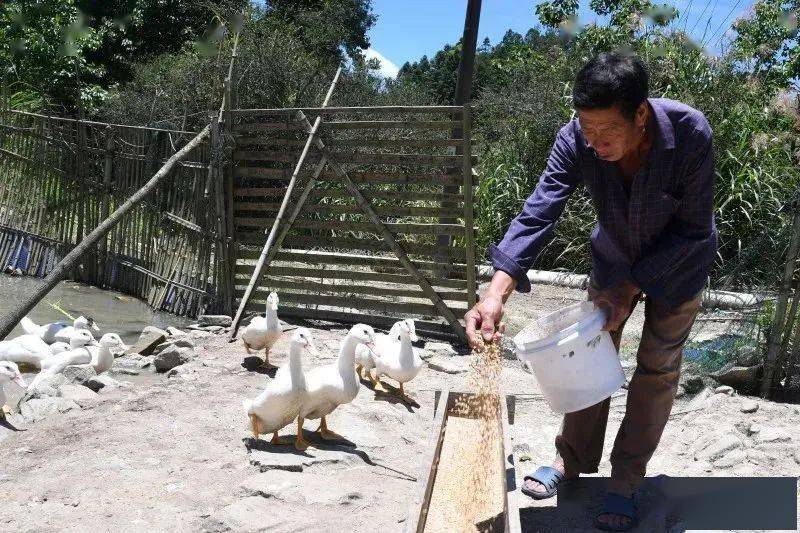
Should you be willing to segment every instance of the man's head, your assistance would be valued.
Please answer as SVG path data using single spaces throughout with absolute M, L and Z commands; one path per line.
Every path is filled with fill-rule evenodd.
M 648 73 L 638 57 L 616 53 L 603 53 L 590 60 L 577 74 L 573 90 L 573 103 L 578 113 L 578 119 L 585 137 L 601 159 L 618 162 L 625 154 L 637 149 L 640 144 L 649 113 L 649 107 L 647 103 L 648 89 Z

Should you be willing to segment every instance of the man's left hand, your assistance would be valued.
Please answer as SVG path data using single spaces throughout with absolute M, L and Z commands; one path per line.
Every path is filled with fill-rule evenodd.
M 615 331 L 620 328 L 625 321 L 629 316 L 631 312 L 634 299 L 642 290 L 632 282 L 627 281 L 602 290 L 589 289 L 590 296 L 596 307 L 605 310 L 607 314 L 606 324 L 603 328 L 604 331 Z

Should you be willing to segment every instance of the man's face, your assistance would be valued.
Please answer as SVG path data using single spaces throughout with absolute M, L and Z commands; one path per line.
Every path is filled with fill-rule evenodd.
M 619 161 L 626 154 L 635 151 L 641 142 L 643 130 L 647 117 L 648 105 L 645 101 L 640 106 L 632 120 L 623 115 L 618 106 L 600 109 L 578 110 L 578 119 L 584 135 L 587 141 L 601 159 L 608 161 Z

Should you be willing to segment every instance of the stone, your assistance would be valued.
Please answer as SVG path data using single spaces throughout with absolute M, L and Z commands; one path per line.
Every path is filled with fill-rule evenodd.
M 117 368 L 113 369 L 110 369 L 108 372 L 113 375 L 124 375 L 133 376 L 140 375 L 141 371 L 137 369 L 129 368 Z
M 720 394 L 733 395 L 734 391 L 733 387 L 729 386 L 719 386 L 714 390 L 715 394 Z
M 303 477 L 301 473 L 279 470 L 270 471 L 251 476 L 243 481 L 240 487 L 240 495 L 245 496 L 259 496 L 265 498 L 277 498 L 282 499 L 288 491 L 299 484 Z
M 739 410 L 743 413 L 754 413 L 759 409 L 759 404 L 755 401 L 751 400 L 747 400 L 743 402 Z
M 756 365 L 747 367 L 741 366 L 726 365 L 725 367 L 710 375 L 714 380 L 722 385 L 731 387 L 736 390 L 746 394 L 754 392 L 759 386 L 763 369 L 763 365 Z
M 249 461 L 251 465 L 256 466 L 262 473 L 271 470 L 284 470 L 292 472 L 302 472 L 305 467 L 332 465 L 336 464 L 343 465 L 353 464 L 358 460 L 358 456 L 352 453 L 352 448 L 349 449 L 345 446 L 321 449 L 313 448 L 308 449 L 305 454 L 283 453 L 275 453 L 268 451 L 251 449 L 249 453 Z
M 753 423 L 748 426 L 747 431 L 748 436 L 752 436 L 757 434 L 761 432 L 761 427 L 758 423 Z
M 800 447 L 796 448 L 795 448 L 793 456 L 794 456 L 794 459 L 797 464 L 800 465 Z
M 688 376 L 681 385 L 687 394 L 696 394 L 700 392 L 705 388 L 705 384 L 703 378 L 699 376 Z
M 759 432 L 755 439 L 758 443 L 779 442 L 788 442 L 792 440 L 791 435 L 783 429 L 779 428 L 765 428 Z
M 157 354 L 154 359 L 154 365 L 157 372 L 166 372 L 195 358 L 194 349 L 187 347 L 182 347 L 173 345 L 166 348 Z
M 172 337 L 176 337 L 185 336 L 186 334 L 185 332 L 177 328 L 170 326 L 167 329 L 168 334 Z
M 93 367 L 87 364 L 88 365 L 75 365 L 66 367 L 62 373 L 68 382 L 79 385 L 85 385 L 86 383 L 97 375 Z
M 201 330 L 211 333 L 219 333 L 225 331 L 226 328 L 221 326 L 204 326 Z
M 172 342 L 173 345 L 183 348 L 190 348 L 195 349 L 195 343 L 189 338 L 180 338 L 173 341 Z
M 259 496 L 253 496 L 240 499 L 220 510 L 204 521 L 201 527 L 202 531 L 207 532 L 240 531 L 303 531 L 318 529 L 313 521 L 313 513 L 309 515 L 298 512 L 276 512 L 275 502 Z
M 458 374 L 466 372 L 469 368 L 467 364 L 455 358 L 444 357 L 440 356 L 434 356 L 428 360 L 428 367 L 433 370 L 450 374 Z
M 692 411 L 706 406 L 708 399 L 714 395 L 710 389 L 706 388 L 701 392 L 694 397 L 687 405 L 686 411 Z
M 59 391 L 62 398 L 73 401 L 83 408 L 94 405 L 100 401 L 97 393 L 85 386 L 70 384 L 65 384 L 60 387 Z
M 212 337 L 214 336 L 214 334 L 210 332 L 197 329 L 195 330 L 191 330 L 188 334 L 190 338 L 195 339 L 200 339 Z
M 741 440 L 733 434 L 724 434 L 709 440 L 707 445 L 703 446 L 700 450 L 695 453 L 695 460 L 704 460 L 712 462 L 720 458 L 729 452 L 743 447 Z
M 92 378 L 86 383 L 86 387 L 95 392 L 100 392 L 101 390 L 105 392 L 125 386 L 122 383 L 107 375 L 103 374 Z
M 747 459 L 747 455 L 745 451 L 741 449 L 735 449 L 725 454 L 713 462 L 714 466 L 720 468 L 730 468 L 746 461 Z
M 167 336 L 166 332 L 162 330 L 149 326 L 144 329 L 136 343 L 123 353 L 128 354 L 138 354 L 146 356 L 152 354 L 156 346 L 164 342 Z
M 428 354 L 435 355 L 447 355 L 451 356 L 458 355 L 458 353 L 449 343 L 443 342 L 427 342 L 424 347 L 424 349 Z
M 47 397 L 49 398 L 31 399 L 21 404 L 20 413 L 25 420 L 30 423 L 39 421 L 53 415 L 67 412 L 74 409 L 80 409 L 80 406 L 73 400 L 57 397 Z
M 36 399 L 59 396 L 59 389 L 68 382 L 67 378 L 62 374 L 56 374 L 45 378 L 40 381 L 34 386 L 30 386 L 26 389 L 23 397 L 23 401 L 27 401 L 29 399 Z
M 216 326 L 223 327 L 230 327 L 232 324 L 232 318 L 227 315 L 201 315 L 198 319 L 198 325 L 201 327 Z

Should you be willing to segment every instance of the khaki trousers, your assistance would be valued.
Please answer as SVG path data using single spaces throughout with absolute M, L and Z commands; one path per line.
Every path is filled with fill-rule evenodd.
M 657 448 L 672 407 L 679 380 L 682 351 L 701 304 L 701 294 L 675 308 L 667 308 L 646 298 L 645 305 L 645 320 L 637 355 L 637 366 L 628 387 L 626 411 L 615 440 L 610 458 L 612 486 L 634 489 L 645 475 L 648 462 Z M 557 453 L 563 459 L 567 475 L 597 472 L 602 454 L 610 403 L 609 399 L 577 412 L 566 414 L 555 442 Z M 618 353 L 624 324 L 617 330 L 610 333 Z M 633 311 L 639 299 L 637 295 L 630 304 Z M 590 287 L 590 300 L 595 291 Z

